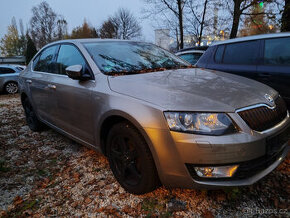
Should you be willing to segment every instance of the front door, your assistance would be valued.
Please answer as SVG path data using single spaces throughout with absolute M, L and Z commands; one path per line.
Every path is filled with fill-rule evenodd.
M 95 85 L 94 79 L 85 81 L 74 80 L 68 77 L 65 72 L 65 68 L 69 66 L 76 65 L 82 65 L 84 73 L 90 73 L 93 79 L 93 76 L 84 58 L 79 51 L 74 45 L 70 44 L 64 44 L 60 46 L 60 47 L 56 62 L 58 73 L 51 82 L 54 86 L 55 90 L 56 108 L 57 113 L 56 120 L 56 126 L 86 142 L 92 144 L 94 143 L 94 132 L 93 119 L 94 114 L 92 98 L 92 89 Z

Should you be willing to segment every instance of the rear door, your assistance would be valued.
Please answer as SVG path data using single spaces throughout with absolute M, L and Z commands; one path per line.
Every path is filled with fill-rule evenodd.
M 235 43 L 227 44 L 218 46 L 215 52 L 214 59 L 213 63 L 208 64 L 207 68 L 235 74 L 253 79 L 257 79 L 257 62 L 259 61 L 260 53 L 259 48 L 260 50 L 260 41 L 256 40 L 257 41 L 251 41 Z
M 72 44 L 62 44 L 59 50 L 56 62 L 58 74 L 51 83 L 55 88 L 55 95 L 57 114 L 55 120 L 57 126 L 61 128 L 61 129 L 86 142 L 92 144 L 94 143 L 93 115 L 97 112 L 93 110 L 92 88 L 96 86 L 92 72 L 83 56 L 77 47 Z M 84 73 L 90 74 L 92 79 L 85 81 L 73 80 L 66 75 L 65 68 L 74 65 L 82 65 Z
M 44 49 L 34 60 L 33 63 L 32 70 L 27 73 L 25 77 L 25 81 L 29 88 L 33 106 L 40 118 L 52 124 L 55 114 L 55 101 L 50 97 L 54 94 L 54 90 L 50 87 L 49 83 L 53 74 L 51 73 L 55 73 L 56 68 L 55 67 L 55 61 L 56 53 L 58 49 L 59 45 L 54 45 Z
M 263 82 L 277 90 L 281 95 L 288 103 L 290 106 L 290 37 L 282 37 L 284 38 L 265 39 L 263 42 L 264 46 L 263 53 L 263 63 L 258 66 L 258 74 L 261 82 Z

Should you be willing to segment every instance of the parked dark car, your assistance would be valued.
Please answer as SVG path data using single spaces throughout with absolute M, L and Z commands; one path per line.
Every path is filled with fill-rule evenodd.
M 290 33 L 276 33 L 274 34 L 269 34 L 245 37 L 219 42 L 212 45 L 208 49 L 196 64 L 199 67 L 222 71 L 243 76 L 257 80 L 270 86 L 278 91 L 287 103 L 289 109 L 290 107 Z

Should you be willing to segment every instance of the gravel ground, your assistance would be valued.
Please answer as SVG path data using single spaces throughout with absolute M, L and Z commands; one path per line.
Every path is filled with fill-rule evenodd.
M 33 216 L 37 217 L 50 216 L 74 216 L 105 217 L 109 215 L 126 217 L 147 216 L 156 216 L 167 217 L 171 216 L 184 217 L 189 216 L 222 217 L 233 216 L 237 217 L 244 216 L 278 216 L 282 217 L 289 216 L 289 201 L 288 197 L 290 192 L 289 175 L 290 156 L 273 172 L 256 184 L 248 187 L 210 191 L 206 190 L 170 189 L 162 187 L 151 193 L 145 195 L 137 196 L 126 193 L 115 180 L 110 170 L 107 159 L 101 154 L 86 148 L 49 129 L 41 133 L 33 133 L 26 125 L 22 107 L 18 95 L 10 96 L 1 94 L 0 102 L 0 217 L 6 217 Z

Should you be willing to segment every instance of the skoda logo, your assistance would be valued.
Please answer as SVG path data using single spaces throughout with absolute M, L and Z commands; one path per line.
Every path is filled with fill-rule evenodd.
M 274 102 L 274 101 L 273 97 L 268 94 L 265 94 L 264 96 L 268 102 L 270 102 L 272 105 Z

